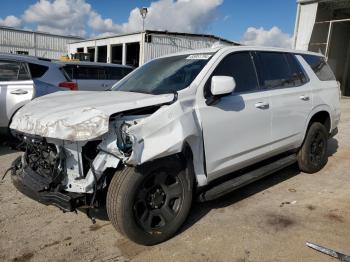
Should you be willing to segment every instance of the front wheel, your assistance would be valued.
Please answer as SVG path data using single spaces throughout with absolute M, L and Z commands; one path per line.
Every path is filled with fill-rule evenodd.
M 324 125 L 318 122 L 314 122 L 316 123 L 312 123 L 308 130 L 303 144 L 298 154 L 298 164 L 301 171 L 308 173 L 315 173 L 322 169 L 326 165 L 328 158 L 327 153 L 328 143 L 327 145 L 328 138 L 328 134 L 327 130 Z
M 107 195 L 107 210 L 109 218 L 116 229 L 121 233 L 133 241 L 143 245 L 153 245 L 164 241 L 172 237 L 184 222 L 189 212 L 192 201 L 192 177 L 182 163 L 175 158 L 170 158 L 157 161 L 138 168 L 126 167 L 122 170 L 117 172 L 110 183 Z

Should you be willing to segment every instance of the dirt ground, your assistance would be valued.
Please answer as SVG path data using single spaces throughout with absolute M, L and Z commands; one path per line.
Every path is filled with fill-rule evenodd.
M 9 175 L 0 184 L 0 261 L 168 261 L 309 261 L 337 261 L 306 247 L 305 242 L 310 241 L 350 254 L 350 99 L 343 99 L 342 104 L 342 118 L 338 135 L 329 141 L 329 162 L 321 172 L 312 175 L 300 173 L 294 165 L 220 199 L 209 203 L 194 203 L 189 219 L 176 237 L 162 244 L 151 247 L 139 246 L 127 240 L 115 231 L 109 221 L 99 219 L 94 226 L 84 213 L 63 213 L 54 207 L 46 207 L 25 197 L 12 186 Z M 12 151 L 3 144 L 0 148 L 0 175 L 20 153 Z

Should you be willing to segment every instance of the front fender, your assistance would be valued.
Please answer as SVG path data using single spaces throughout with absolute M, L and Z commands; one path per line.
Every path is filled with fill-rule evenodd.
M 131 156 L 126 160 L 126 164 L 135 165 L 139 165 L 149 161 L 173 155 L 182 152 L 185 144 L 189 145 L 193 153 L 193 164 L 197 181 L 199 185 L 206 185 L 206 177 L 204 169 L 203 140 L 198 118 L 193 105 L 193 101 L 179 101 L 171 105 L 163 107 L 152 115 L 129 129 L 129 134 L 134 137 L 134 142 Z

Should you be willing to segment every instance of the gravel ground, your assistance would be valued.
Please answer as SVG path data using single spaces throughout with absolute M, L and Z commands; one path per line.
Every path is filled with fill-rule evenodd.
M 350 100 L 345 98 L 342 102 L 343 112 L 339 134 L 329 141 L 329 162 L 321 172 L 312 175 L 300 173 L 296 167 L 292 166 L 218 200 L 203 204 L 195 203 L 189 218 L 177 236 L 162 244 L 151 247 L 139 246 L 127 240 L 116 232 L 108 220 L 98 220 L 94 226 L 84 213 L 63 213 L 54 207 L 46 207 L 29 199 L 18 192 L 12 185 L 9 177 L 0 182 L 0 261 L 166 261 L 309 261 L 335 261 L 334 259 L 305 247 L 305 241 L 311 241 L 350 254 L 350 181 L 349 177 L 350 163 Z M 20 153 L 11 150 L 5 145 L 0 145 L 0 175 Z

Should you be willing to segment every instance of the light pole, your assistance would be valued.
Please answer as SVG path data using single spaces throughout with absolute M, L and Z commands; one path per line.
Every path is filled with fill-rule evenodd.
M 140 14 L 143 20 L 143 32 L 145 29 L 145 21 L 148 11 L 147 7 L 143 7 L 141 8 L 140 9 Z

